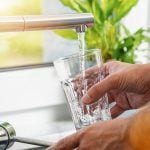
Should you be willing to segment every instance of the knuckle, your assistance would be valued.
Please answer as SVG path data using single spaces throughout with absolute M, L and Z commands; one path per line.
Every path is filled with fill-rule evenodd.
M 115 73 L 111 75 L 109 79 L 109 83 L 111 87 L 112 86 L 115 88 L 120 88 L 120 86 L 121 86 L 123 81 L 122 76 L 122 75 L 118 73 Z
M 56 144 L 54 148 L 54 150 L 61 150 L 65 149 L 66 145 L 66 143 L 64 139 L 61 140 L 57 143 Z
M 94 85 L 92 89 L 94 91 L 96 92 L 94 93 L 99 93 L 99 83 L 98 83 Z
M 87 128 L 86 127 L 84 128 L 83 129 L 79 131 L 79 136 L 82 140 L 83 138 L 86 134 L 87 132 Z
M 79 150 L 88 150 L 89 149 L 87 145 L 85 144 L 87 143 L 81 143 L 79 147 Z

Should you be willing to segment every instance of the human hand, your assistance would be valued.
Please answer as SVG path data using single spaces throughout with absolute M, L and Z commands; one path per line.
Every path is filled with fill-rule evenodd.
M 150 75 L 147 74 L 150 72 L 150 64 L 144 64 L 146 65 L 138 64 L 130 64 L 114 61 L 113 62 L 109 62 L 105 64 L 102 68 L 103 72 L 107 75 L 106 78 L 101 81 L 101 82 L 97 83 L 88 90 L 87 94 L 83 96 L 83 102 L 86 104 L 92 103 L 99 99 L 101 97 L 107 92 L 108 93 L 109 101 L 110 103 L 115 101 L 116 105 L 111 109 L 112 117 L 116 117 L 117 116 L 126 110 L 130 109 L 134 109 L 138 108 L 142 106 L 149 101 L 150 101 Z M 93 68 L 88 72 L 91 73 L 91 74 L 97 70 L 97 68 Z
M 128 133 L 130 123 L 130 119 L 113 119 L 115 120 L 100 122 L 98 122 L 75 133 L 61 140 L 53 146 L 52 150 L 74 150 L 72 149 L 81 150 L 111 150 L 132 150 L 132 149 L 129 142 Z

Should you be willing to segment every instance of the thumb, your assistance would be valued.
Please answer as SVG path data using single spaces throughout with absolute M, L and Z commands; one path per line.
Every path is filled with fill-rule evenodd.
M 118 86 L 119 75 L 118 73 L 114 73 L 114 74 L 108 76 L 104 79 L 96 84 L 87 91 L 87 92 L 82 98 L 83 103 L 88 104 L 95 102 L 100 99 L 103 95 L 113 89 L 116 89 Z

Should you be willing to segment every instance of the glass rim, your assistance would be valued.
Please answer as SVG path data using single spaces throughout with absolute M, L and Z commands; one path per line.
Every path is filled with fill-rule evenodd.
M 101 53 L 101 50 L 97 48 L 98 49 L 89 49 L 85 50 L 85 54 L 83 54 L 83 51 L 80 51 L 68 56 L 64 57 L 62 57 L 54 61 L 54 63 L 60 62 L 63 61 L 67 61 L 73 58 L 79 57 L 92 55 L 93 53 L 94 51 L 94 53 L 97 52 Z

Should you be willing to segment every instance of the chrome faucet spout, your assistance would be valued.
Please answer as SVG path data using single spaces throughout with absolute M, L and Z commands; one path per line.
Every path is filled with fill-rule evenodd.
M 82 31 L 86 29 L 86 27 L 90 27 L 93 26 L 94 22 L 94 18 L 92 14 L 90 13 L 81 13 L 77 14 L 71 14 L 53 15 L 44 15 L 26 16 L 1 16 L 0 19 L 0 32 L 8 32 L 23 31 L 27 31 L 44 30 L 48 30 L 63 29 L 67 29 L 69 28 L 76 29 L 77 32 L 84 32 Z

